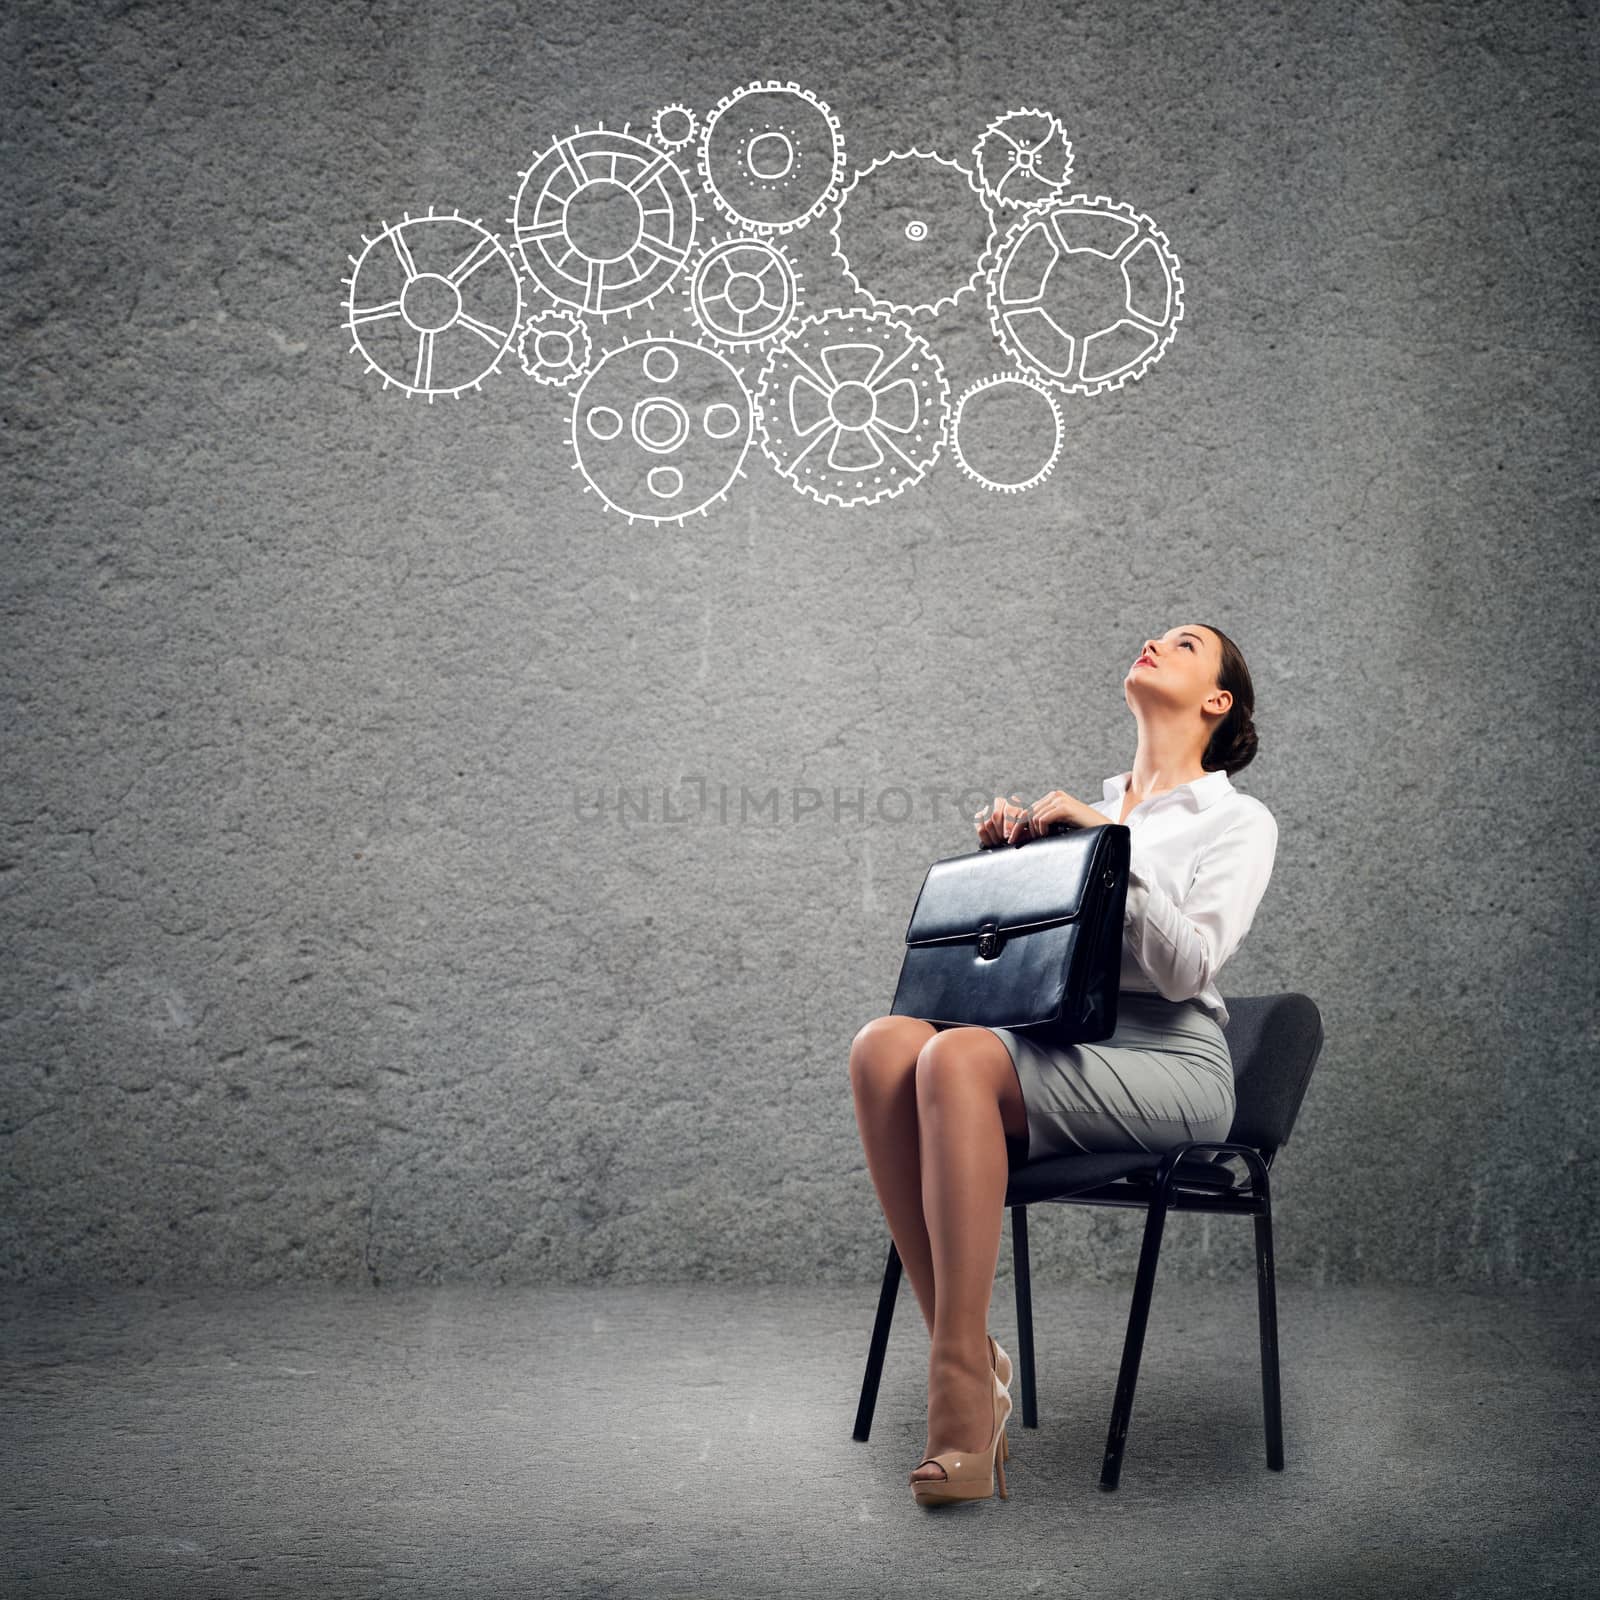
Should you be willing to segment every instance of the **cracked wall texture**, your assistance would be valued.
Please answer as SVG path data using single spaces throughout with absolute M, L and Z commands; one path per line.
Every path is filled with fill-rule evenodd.
M 752 5 L 42 5 L 4 14 L 4 791 L 0 1275 L 12 1283 L 877 1278 L 888 1238 L 865 1170 L 846 1075 L 851 1035 L 890 1003 L 908 914 L 928 861 L 971 848 L 970 812 L 899 789 L 1098 793 L 1135 749 L 1121 680 L 1146 634 L 1200 619 L 1236 637 L 1256 673 L 1261 755 L 1235 782 L 1274 809 L 1282 834 L 1274 878 L 1224 992 L 1305 991 L 1322 1007 L 1328 1040 L 1295 1136 L 1275 1167 L 1280 1272 L 1306 1280 L 1487 1284 L 1596 1277 L 1595 1091 L 1595 23 L 1568 5 Z M 1067 444 L 1053 477 L 1028 496 L 989 496 L 943 459 L 923 483 L 868 511 L 815 505 L 754 456 L 726 502 L 680 527 L 625 522 L 569 469 L 567 398 L 508 369 L 457 401 L 411 401 L 364 372 L 340 324 L 348 256 L 385 220 L 435 204 L 502 228 L 518 173 L 556 133 L 718 99 L 767 76 L 812 87 L 841 117 L 851 166 L 918 142 L 963 156 L 991 117 L 1029 103 L 1059 112 L 1078 152 L 1073 187 L 1129 201 L 1162 225 L 1183 263 L 1188 313 L 1166 358 L 1120 394 L 1066 400 Z M 1126 1278 L 1137 1250 L 1134 1215 L 1061 1210 L 1032 1230 L 1038 1272 Z M 1248 1274 L 1249 1226 L 1195 1218 L 1168 1231 L 1166 1274 Z M 953 390 L 1003 364 L 978 315 L 939 332 Z M 847 302 L 820 226 L 791 235 L 814 309 Z M 595 328 L 603 345 L 646 331 L 645 316 Z M 739 819 L 741 785 L 784 808 Z M 835 786 L 867 804 L 834 820 Z

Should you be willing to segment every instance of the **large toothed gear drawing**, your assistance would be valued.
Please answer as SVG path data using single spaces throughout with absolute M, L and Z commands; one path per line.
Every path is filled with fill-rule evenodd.
M 691 109 L 678 103 L 673 103 L 661 108 L 653 115 L 652 126 L 654 142 L 660 147 L 670 152 L 676 152 L 688 146 L 694 139 L 699 130 L 698 120 Z
M 952 411 L 949 432 L 951 454 L 962 472 L 986 489 L 1007 494 L 1021 493 L 1036 486 L 1049 476 L 1059 458 L 1064 440 L 1064 422 L 1060 406 L 1050 388 L 1032 375 L 1017 371 L 996 374 L 973 383 L 959 396 Z M 1047 425 L 1050 443 L 1035 453 L 1036 463 L 1031 470 L 1017 475 L 1004 474 L 997 456 L 1009 452 L 1018 453 L 1044 432 Z M 1025 411 L 1019 410 L 1017 402 L 1025 397 L 1032 397 Z M 1005 448 L 996 452 L 993 443 L 997 435 Z M 973 439 L 974 433 L 990 437 Z
M 606 505 L 634 522 L 679 523 L 724 497 L 741 472 L 754 432 L 754 405 L 741 377 L 725 356 L 698 341 L 646 335 L 603 354 L 574 397 L 570 434 L 575 468 Z
M 733 222 L 754 232 L 789 232 L 821 214 L 834 195 L 846 160 L 840 121 L 821 99 L 795 84 L 755 81 L 722 100 L 709 116 L 697 151 L 703 185 Z
M 521 280 L 507 250 L 478 220 L 468 220 L 454 212 L 435 214 L 431 206 L 427 215 L 382 225 L 378 236 L 363 239 L 362 255 L 349 257 L 352 268 L 343 309 L 354 352 L 361 354 L 370 370 L 411 396 L 459 395 L 497 370 L 517 331 L 522 309 Z
M 941 361 L 915 330 L 878 312 L 829 311 L 806 321 L 769 355 L 758 384 L 758 420 L 763 450 L 791 485 L 821 502 L 845 506 L 871 505 L 918 482 L 936 461 L 944 439 L 949 389 Z
M 518 338 L 518 357 L 523 370 L 542 385 L 566 387 L 586 370 L 591 356 L 591 340 L 587 329 L 575 313 L 564 310 L 545 310 L 526 319 Z
M 1110 198 L 1078 195 L 1025 211 L 1002 238 L 987 271 L 991 325 L 1004 347 L 1019 363 L 1067 391 L 1088 395 L 1118 388 L 1144 374 L 1169 346 L 1184 312 L 1180 263 L 1166 237 L 1148 216 Z
M 893 152 L 856 171 L 840 198 L 832 222 L 834 250 L 850 283 L 879 309 L 903 315 L 935 314 L 975 288 L 982 270 L 982 259 L 994 244 L 995 221 L 990 205 L 969 168 L 925 148 Z
M 1026 207 L 1049 201 L 1066 191 L 1075 156 L 1064 126 L 1054 115 L 1027 107 L 1006 113 L 990 124 L 973 148 L 979 183 L 996 202 L 1009 207 Z
M 607 131 L 604 125 L 557 139 L 533 160 L 513 198 L 513 240 L 528 276 L 559 302 L 601 319 L 649 305 L 672 283 L 691 253 L 697 224 L 696 204 L 686 177 L 663 150 L 623 129 Z
M 687 290 L 691 312 L 703 330 L 715 341 L 746 353 L 768 345 L 783 336 L 798 320 L 802 296 L 799 273 L 781 246 L 768 238 L 736 236 L 712 242 L 691 269 Z

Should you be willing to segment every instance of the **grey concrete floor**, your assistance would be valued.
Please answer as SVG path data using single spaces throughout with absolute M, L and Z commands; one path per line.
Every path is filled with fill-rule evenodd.
M 1265 1467 L 1253 1281 L 1158 1284 L 1119 1490 L 1106 1494 L 1097 1481 L 1128 1303 L 1124 1288 L 1035 1286 L 1040 1428 L 1023 1429 L 1017 1375 L 1008 1499 L 930 1511 L 912 1503 L 906 1479 L 924 1443 L 927 1337 L 908 1287 L 903 1287 L 870 1440 L 850 1439 L 877 1287 L 499 1288 L 9 1291 L 3 1299 L 4 1593 L 47 1595 L 788 1596 L 802 1595 L 1521 1596 L 1593 1594 L 1600 1563 L 1595 1447 L 1596 1293 L 1581 1290 L 1472 1293 L 1279 1285 L 1286 1467 Z M 1000 1280 L 991 1327 L 1016 1357 L 1011 1282 Z

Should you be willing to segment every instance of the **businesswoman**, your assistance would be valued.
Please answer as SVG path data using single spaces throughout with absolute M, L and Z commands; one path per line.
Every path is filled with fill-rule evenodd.
M 880 1016 L 864 1024 L 852 1041 L 849 1072 L 868 1171 L 930 1334 L 926 1450 L 910 1481 L 920 1503 L 987 1497 L 1004 1484 L 1011 1362 L 986 1330 L 1010 1165 L 1056 1153 L 1127 1149 L 1160 1152 L 1185 1141 L 1226 1139 L 1236 1106 L 1218 973 L 1247 933 L 1268 882 L 1276 850 L 1277 824 L 1264 803 L 1235 789 L 1229 779 L 1256 755 L 1251 677 L 1238 648 L 1217 628 L 1195 623 L 1148 640 L 1124 679 L 1124 695 L 1137 724 L 1132 768 L 1105 780 L 1102 799 L 1090 805 L 1057 790 L 1028 805 L 1000 796 L 974 819 L 981 848 L 1019 848 L 1057 822 L 1090 827 L 1113 821 L 1129 826 L 1131 841 L 1117 1029 L 1106 1041 L 1054 1046 L 1004 1028 L 944 1026 L 906 1016 Z

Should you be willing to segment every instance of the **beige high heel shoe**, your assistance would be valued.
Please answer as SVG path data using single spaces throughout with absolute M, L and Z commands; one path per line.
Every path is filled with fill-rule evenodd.
M 990 1345 L 991 1364 L 995 1371 L 1001 1387 L 1008 1390 L 1013 1374 L 1012 1362 L 1007 1354 L 991 1334 L 988 1339 Z
M 1012 1362 L 1007 1354 L 991 1334 L 987 1336 L 991 1347 L 991 1364 L 995 1372 L 998 1386 L 1009 1395 L 1009 1387 L 1013 1373 Z M 1003 1462 L 1009 1458 L 1009 1446 L 1003 1434 L 1002 1438 L 1000 1460 Z
M 1013 1407 L 1009 1392 L 999 1387 L 998 1374 L 992 1397 L 994 1430 L 987 1445 L 977 1453 L 954 1450 L 923 1458 L 912 1472 L 927 1464 L 938 1464 L 945 1473 L 945 1478 L 911 1479 L 913 1497 L 919 1504 L 930 1505 L 989 1497 L 995 1493 L 997 1479 L 1000 1499 L 1009 1499 L 1005 1477 L 1004 1461 L 1008 1456 L 1004 1427 Z

